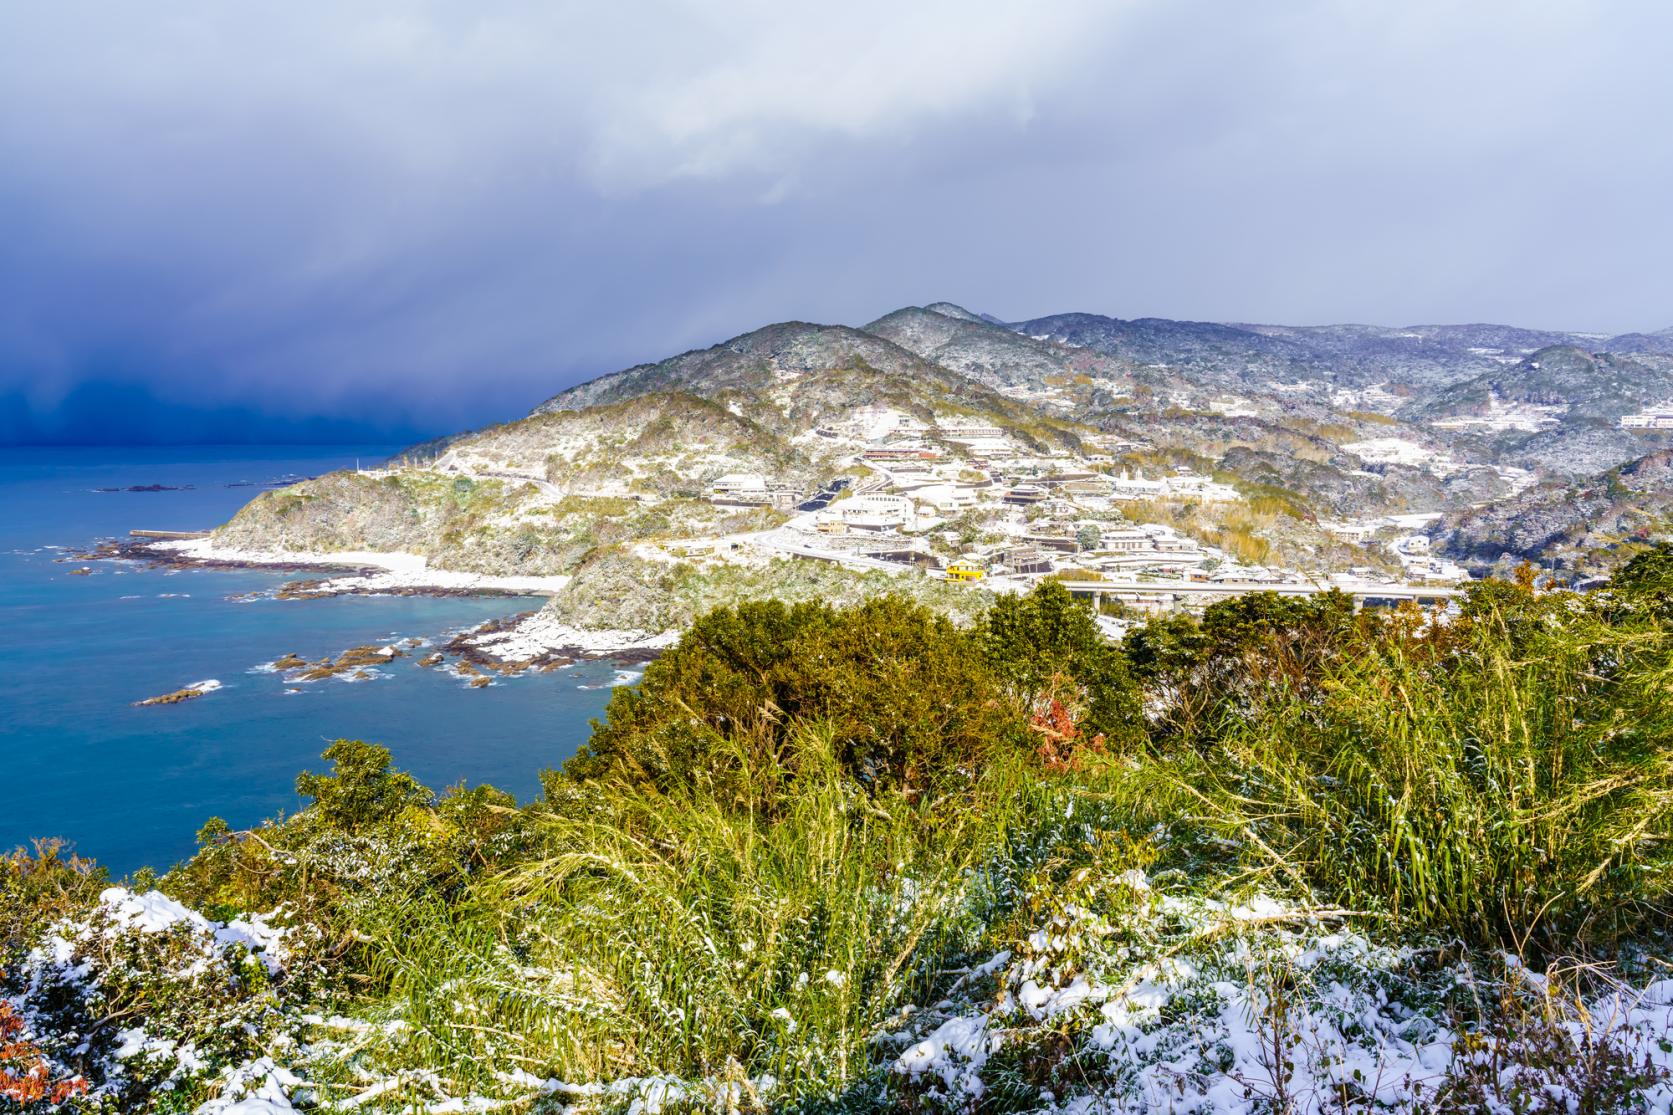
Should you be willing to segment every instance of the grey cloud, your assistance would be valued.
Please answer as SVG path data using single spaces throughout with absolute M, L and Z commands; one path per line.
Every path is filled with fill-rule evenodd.
M 0 7 L 0 387 L 45 413 L 89 379 L 138 383 L 162 399 L 242 406 L 290 420 L 316 413 L 439 430 L 500 418 L 573 381 L 786 317 L 862 321 L 901 304 L 948 298 L 1015 318 L 1065 310 L 1243 320 L 1489 320 L 1610 331 L 1673 325 L 1665 260 L 1673 249 L 1673 148 L 1662 139 L 1673 79 L 1657 54 L 1673 32 L 1673 10 L 1659 4 L 1380 3 L 861 3 L 825 9 L 768 3 L 223 4 L 186 0 L 160 7 L 71 2 Z

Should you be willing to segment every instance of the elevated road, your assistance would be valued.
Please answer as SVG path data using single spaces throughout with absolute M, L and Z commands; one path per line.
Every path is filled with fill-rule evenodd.
M 848 552 L 823 549 L 794 543 L 779 538 L 757 537 L 750 541 L 759 548 L 785 555 L 840 565 L 859 570 L 872 570 L 896 574 L 913 571 L 915 567 L 899 562 L 886 561 Z
M 1270 592 L 1287 596 L 1308 596 L 1335 590 L 1351 597 L 1357 606 L 1372 601 L 1415 601 L 1421 603 L 1435 603 L 1449 601 L 1461 595 L 1461 590 L 1449 587 L 1400 583 L 1381 583 L 1368 581 L 1305 583 L 1269 581 L 1248 582 L 1174 581 L 1164 580 L 1154 581 L 1105 579 L 1101 580 L 1065 580 L 1060 583 L 1072 594 L 1091 597 L 1096 605 L 1107 597 L 1121 600 L 1160 601 L 1171 607 L 1182 602 L 1202 603 L 1258 592 Z

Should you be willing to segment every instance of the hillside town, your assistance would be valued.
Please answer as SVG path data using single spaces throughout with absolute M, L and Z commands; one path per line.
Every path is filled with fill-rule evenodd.
M 1199 607 L 1215 599 L 1256 589 L 1299 595 L 1338 587 L 1362 601 L 1443 600 L 1469 573 L 1432 553 L 1421 527 L 1439 515 L 1405 515 L 1348 524 L 1319 524 L 1326 533 L 1387 559 L 1323 573 L 1246 562 L 1164 523 L 1134 521 L 1134 506 L 1237 504 L 1245 497 L 1229 483 L 1183 469 L 1147 471 L 1117 462 L 1145 446 L 1112 437 L 1089 441 L 1081 452 L 1033 450 L 1000 426 L 951 418 L 929 423 L 888 407 L 870 407 L 810 432 L 842 472 L 813 494 L 774 484 L 773 477 L 735 472 L 713 480 L 707 498 L 721 506 L 774 508 L 788 519 L 773 529 L 670 547 L 679 557 L 727 561 L 770 553 L 864 569 L 903 567 L 926 576 L 1003 591 L 1023 591 L 1048 576 L 1104 606 L 1150 612 Z

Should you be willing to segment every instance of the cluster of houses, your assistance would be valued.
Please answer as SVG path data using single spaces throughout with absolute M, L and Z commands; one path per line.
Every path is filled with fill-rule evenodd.
M 875 568 L 882 564 L 911 566 L 954 582 L 1060 576 L 1076 590 L 1145 607 L 1142 590 L 1156 588 L 1158 609 L 1174 606 L 1180 593 L 1235 592 L 1243 584 L 1303 591 L 1310 582 L 1299 573 L 1247 565 L 1166 525 L 1131 521 L 1133 502 L 1218 503 L 1243 499 L 1235 487 L 1185 469 L 1149 476 L 1139 469 L 1115 467 L 1116 458 L 1140 447 L 1114 438 L 1070 452 L 1033 449 L 993 423 L 955 419 L 927 423 L 909 414 L 869 407 L 802 436 L 821 444 L 840 474 L 813 496 L 756 474 L 730 474 L 713 481 L 710 497 L 715 503 L 776 508 L 792 513 L 769 547 L 807 558 Z M 1468 577 L 1462 569 L 1430 553 L 1419 523 L 1385 519 L 1320 525 L 1343 541 L 1388 547 L 1411 582 L 1440 586 Z M 1369 568 L 1351 571 L 1363 579 L 1373 577 Z
M 1454 584 L 1469 580 L 1469 574 L 1463 567 L 1434 553 L 1428 535 L 1416 532 L 1412 528 L 1426 525 L 1439 515 L 1399 515 L 1349 521 L 1325 521 L 1318 524 L 1326 533 L 1343 541 L 1364 547 L 1381 546 L 1400 564 L 1403 578 L 1409 582 Z
M 912 564 L 964 582 L 999 575 L 1030 577 L 1068 570 L 1087 575 L 1147 573 L 1199 574 L 1219 556 L 1166 526 L 1131 526 L 1114 513 L 1122 502 L 1172 500 L 1224 502 L 1243 498 L 1230 486 L 1188 471 L 1150 477 L 1137 470 L 1113 471 L 1115 456 L 1140 447 L 1112 436 L 1075 452 L 1044 452 L 1024 446 L 1001 427 L 987 422 L 954 418 L 928 423 L 910 415 L 877 407 L 810 431 L 812 437 L 852 451 L 848 460 L 863 467 L 863 477 L 836 496 L 812 499 L 755 474 L 726 475 L 713 482 L 710 497 L 715 503 L 799 510 L 787 529 L 805 537 L 796 551 Z M 975 522 L 984 541 L 969 541 Z

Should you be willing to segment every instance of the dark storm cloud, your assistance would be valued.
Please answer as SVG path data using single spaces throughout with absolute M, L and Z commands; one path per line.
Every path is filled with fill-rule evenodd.
M 1671 325 L 1673 146 L 1664 141 L 1673 80 L 1658 54 L 1673 33 L 1673 10 L 1661 4 L 1405 3 L 851 3 L 823 10 L 769 3 L 94 4 L 0 4 L 0 440 L 132 436 L 407 436 L 504 418 L 575 380 L 787 317 L 860 322 L 898 305 L 947 298 L 1014 318 L 1064 310 L 1286 322 L 1483 320 L 1613 331 Z

